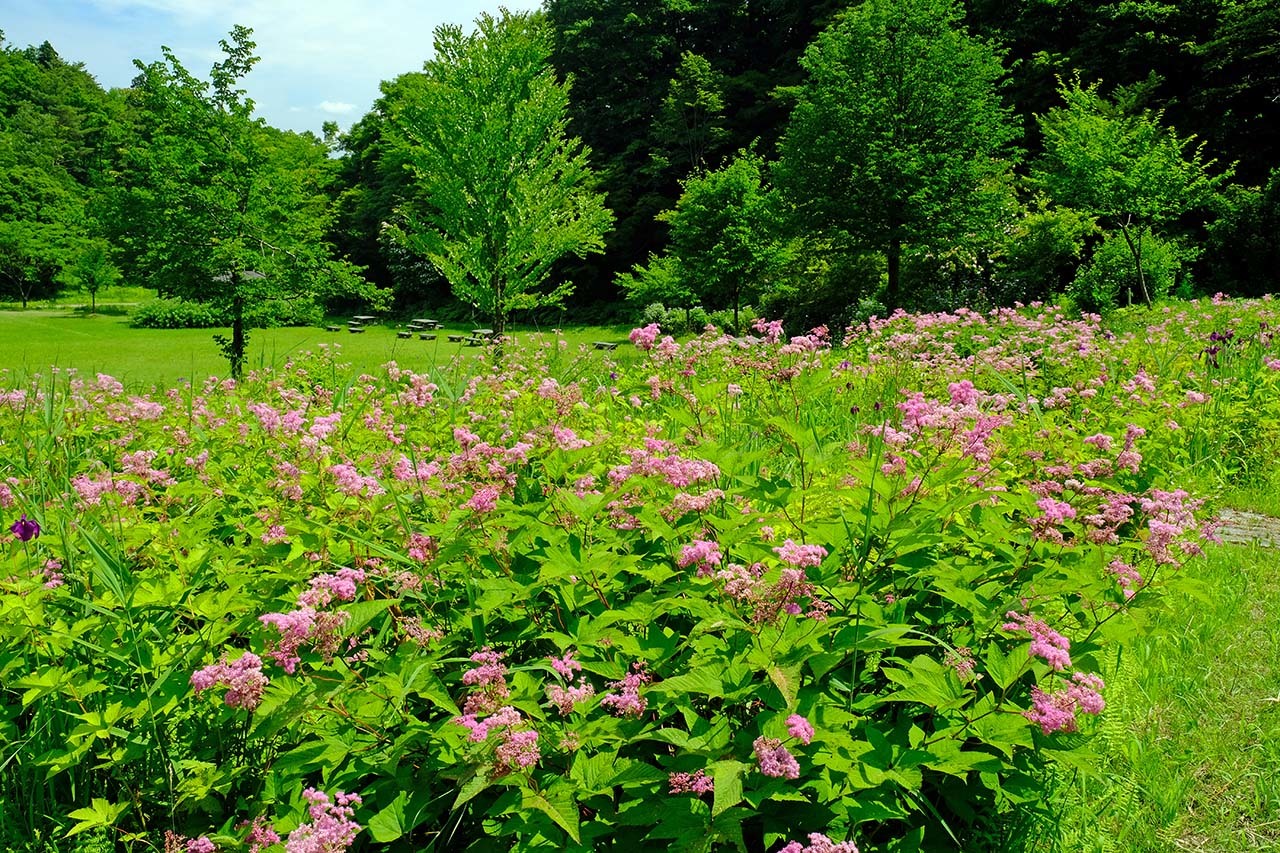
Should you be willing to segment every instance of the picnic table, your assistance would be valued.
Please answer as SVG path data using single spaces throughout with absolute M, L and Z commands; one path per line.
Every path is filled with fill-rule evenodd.
M 352 322 L 363 325 L 364 324 L 372 322 L 376 320 L 376 316 L 366 315 L 358 315 L 352 317 Z
M 441 323 L 433 319 L 427 318 L 415 318 L 408 323 L 412 327 L 417 327 L 424 330 L 431 331 L 441 328 Z

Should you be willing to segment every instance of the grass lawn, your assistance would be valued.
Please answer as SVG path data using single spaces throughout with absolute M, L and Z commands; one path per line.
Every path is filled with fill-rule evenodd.
M 107 373 L 136 389 L 227 373 L 227 364 L 211 337 L 216 333 L 229 334 L 229 329 L 157 330 L 130 328 L 127 316 L 89 316 L 66 309 L 33 309 L 25 311 L 0 311 L 0 382 L 9 386 L 29 375 L 46 371 L 51 367 L 74 368 L 84 374 Z M 439 332 L 435 341 L 397 338 L 394 325 L 372 326 L 365 333 L 356 335 L 309 327 L 253 330 L 250 336 L 248 370 L 279 365 L 298 352 L 315 349 L 322 343 L 341 344 L 342 359 L 359 372 L 372 371 L 392 359 L 404 368 L 424 372 L 460 357 L 474 357 L 481 349 L 448 342 L 446 334 L 470 332 L 472 324 L 456 324 Z M 606 355 L 591 348 L 593 341 L 626 342 L 628 327 L 577 326 L 562 329 L 568 352 L 577 353 L 584 345 L 590 359 L 601 360 Z M 515 329 L 516 346 L 545 344 L 553 337 L 548 330 Z M 628 347 L 622 347 L 613 355 L 625 357 Z

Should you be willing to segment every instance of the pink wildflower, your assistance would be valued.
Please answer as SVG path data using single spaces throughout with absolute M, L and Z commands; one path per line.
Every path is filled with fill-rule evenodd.
M 638 694 L 640 687 L 650 682 L 653 678 L 645 670 L 645 665 L 642 661 L 633 664 L 632 670 L 622 680 L 610 683 L 610 687 L 618 692 L 605 694 L 600 701 L 601 706 L 605 707 L 618 716 L 640 717 L 647 707 L 647 700 Z
M 705 540 L 696 540 L 691 544 L 684 546 L 679 557 L 676 562 L 679 567 L 686 568 L 693 565 L 697 565 L 697 573 L 699 577 L 705 577 L 711 574 L 714 566 L 719 565 L 722 561 L 722 555 L 717 542 Z
M 354 805 L 360 805 L 362 801 L 358 795 L 338 792 L 332 803 L 327 795 L 312 788 L 307 788 L 302 795 L 310 804 L 308 808 L 310 820 L 303 823 L 290 833 L 285 844 L 285 853 L 342 853 L 347 850 L 362 827 L 353 821 Z
M 781 561 L 796 567 L 817 567 L 828 554 L 827 550 L 821 546 L 815 545 L 799 545 L 790 539 L 786 539 L 782 546 L 772 549 L 778 554 Z
M 190 682 L 196 694 L 217 686 L 228 688 L 223 700 L 227 706 L 252 711 L 261 703 L 264 691 L 270 681 L 262 671 L 262 660 L 254 653 L 246 653 L 233 663 L 227 664 L 225 653 L 218 663 L 206 666 L 192 673 Z
M 1012 621 L 1003 625 L 1004 630 L 1027 632 L 1031 637 L 1030 655 L 1041 657 L 1054 669 L 1060 671 L 1072 665 L 1068 652 L 1070 643 L 1068 639 L 1056 632 L 1043 621 L 1028 614 L 1019 614 L 1011 610 L 1006 616 Z
M 778 739 L 760 736 L 753 743 L 753 749 L 760 772 L 764 775 L 776 778 L 797 779 L 800 773 L 800 767 L 794 756 L 784 747 Z
M 654 322 L 644 327 L 633 329 L 629 336 L 630 341 L 638 348 L 646 351 L 652 349 L 657 338 L 661 330 L 659 325 Z
M 491 512 L 496 508 L 499 495 L 499 490 L 489 485 L 476 490 L 471 499 L 465 503 L 464 507 L 478 513 L 483 514 Z
M 706 775 L 704 770 L 701 769 L 692 774 L 680 772 L 669 773 L 669 794 L 691 793 L 698 795 L 714 792 L 714 779 Z
M 815 733 L 814 728 L 804 716 L 797 714 L 791 714 L 786 721 L 786 726 L 789 734 L 806 745 L 810 744 Z

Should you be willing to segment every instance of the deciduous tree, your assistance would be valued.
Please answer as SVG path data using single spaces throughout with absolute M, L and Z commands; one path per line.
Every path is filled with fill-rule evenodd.
M 434 58 L 425 64 L 426 80 L 404 104 L 397 119 L 413 146 L 406 152 L 427 204 L 402 207 L 406 224 L 397 232 L 406 244 L 429 259 L 449 282 L 456 296 L 490 318 L 500 339 L 512 311 L 559 304 L 573 289 L 568 281 L 543 290 L 555 262 L 563 256 L 600 252 L 612 217 L 595 185 L 584 146 L 567 132 L 569 84 L 557 80 L 549 62 L 549 42 L 542 17 L 504 12 L 498 17 L 482 14 L 471 34 L 452 24 L 436 28 Z
M 1152 300 L 1143 271 L 1143 234 L 1208 201 L 1227 174 L 1210 175 L 1211 162 L 1204 161 L 1201 147 L 1193 137 L 1182 137 L 1162 124 L 1160 111 L 1130 111 L 1100 96 L 1098 84 L 1084 85 L 1077 79 L 1060 84 L 1064 104 L 1045 113 L 1039 120 L 1044 139 L 1044 153 L 1034 169 L 1034 179 L 1056 202 L 1100 218 L 1103 227 L 1117 229 L 1130 251 L 1142 299 L 1150 306 Z
M 984 231 L 1006 208 L 1009 170 L 1014 153 L 1009 145 L 1017 135 L 997 89 L 1004 72 L 995 47 L 968 34 L 961 23 L 961 10 L 955 0 L 872 0 L 845 13 L 810 46 L 801 62 L 808 76 L 797 92 L 799 98 L 781 145 L 776 181 L 794 206 L 800 223 L 852 248 L 878 250 L 886 256 L 888 277 L 884 302 L 892 308 L 902 303 L 901 262 L 905 246 L 941 249 L 967 234 Z
M 143 142 L 132 152 L 114 225 L 137 280 L 165 293 L 217 305 L 232 318 L 231 339 L 219 338 L 234 377 L 240 376 L 245 361 L 250 310 L 272 300 L 312 302 L 336 294 L 350 294 L 375 302 L 381 298 L 351 264 L 333 259 L 325 236 L 328 209 L 324 188 L 329 172 L 326 146 L 314 136 L 276 131 L 253 117 L 253 103 L 238 86 L 257 61 L 249 29 L 237 25 L 221 44 L 224 57 L 212 67 L 208 84 L 189 73 L 167 47 L 164 60 L 147 65 L 135 61 L 140 73 L 134 86 L 143 126 Z

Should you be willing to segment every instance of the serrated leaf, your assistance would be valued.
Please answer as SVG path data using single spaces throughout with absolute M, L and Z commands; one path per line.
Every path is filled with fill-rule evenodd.
M 771 664 L 766 668 L 766 672 L 783 697 L 786 710 L 790 711 L 794 710 L 801 679 L 800 664 L 787 667 L 782 667 L 775 664 Z
M 522 789 L 522 808 L 535 808 L 545 813 L 572 838 L 575 843 L 581 844 L 577 803 L 573 799 L 572 790 L 567 784 L 552 785 L 544 794 L 528 789 Z
M 712 815 L 714 818 L 743 800 L 743 789 L 742 776 L 748 765 L 735 761 L 721 761 L 711 764 L 714 783 L 713 796 Z

